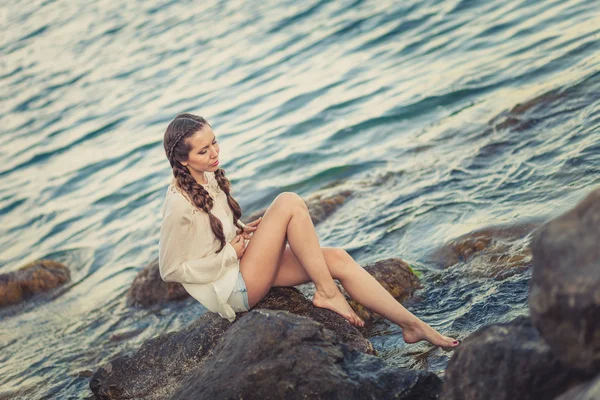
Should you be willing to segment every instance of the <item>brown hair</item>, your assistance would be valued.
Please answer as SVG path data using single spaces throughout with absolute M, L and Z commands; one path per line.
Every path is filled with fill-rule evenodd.
M 192 148 L 191 144 L 186 140 L 207 125 L 211 127 L 207 120 L 202 117 L 187 113 L 177 114 L 173 121 L 169 124 L 164 134 L 163 143 L 166 155 L 172 168 L 173 173 L 179 187 L 185 191 L 198 209 L 202 210 L 208 214 L 212 231 L 221 244 L 217 252 L 221 251 L 226 244 L 221 221 L 211 213 L 214 201 L 202 185 L 198 184 L 187 168 L 180 161 L 188 161 L 188 155 Z M 242 214 L 239 204 L 230 194 L 231 186 L 230 182 L 225 176 L 225 171 L 221 167 L 213 173 L 221 190 L 226 194 L 228 203 L 232 211 L 234 225 L 242 229 L 238 222 Z

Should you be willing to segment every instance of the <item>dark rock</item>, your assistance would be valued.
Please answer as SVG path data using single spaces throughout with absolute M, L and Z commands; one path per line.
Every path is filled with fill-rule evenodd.
M 116 358 L 95 371 L 90 380 L 89 386 L 91 390 L 98 399 L 167 399 L 181 383 L 181 377 L 187 375 L 192 370 L 202 365 L 205 357 L 210 353 L 221 336 L 231 324 L 225 319 L 214 313 L 205 313 L 190 325 L 178 332 L 170 332 L 148 340 L 133 354 L 129 354 Z
M 336 336 L 319 323 L 287 312 L 254 309 L 226 332 L 204 364 L 183 380 L 179 390 L 172 395 L 172 400 L 185 399 L 295 399 L 436 399 L 441 385 L 439 378 L 431 373 L 388 366 L 378 358 L 351 350 L 337 341 Z
M 596 400 L 600 399 L 600 376 L 597 376 L 595 379 L 589 382 L 575 386 L 571 389 L 557 397 L 553 400 Z
M 202 363 L 205 356 L 210 353 L 221 335 L 233 326 L 238 324 L 248 312 L 238 313 L 233 325 L 215 313 L 206 312 L 198 319 L 180 332 L 171 332 L 145 342 L 135 354 L 118 357 L 96 371 L 90 382 L 90 389 L 102 399 L 126 399 L 129 394 L 134 398 L 157 399 L 166 398 L 164 394 L 172 391 L 175 383 L 192 368 Z M 339 342 L 347 345 L 349 349 L 375 355 L 374 347 L 357 329 L 338 314 L 327 309 L 314 307 L 297 289 L 289 287 L 275 287 L 252 309 L 285 309 L 293 313 L 306 316 L 321 322 Z M 113 335 L 110 340 L 116 341 L 128 338 L 128 333 Z M 130 336 L 134 336 L 139 332 L 133 331 Z
M 293 287 L 273 287 L 261 301 L 255 305 L 251 311 L 255 309 L 284 310 L 302 316 L 309 317 L 321 323 L 338 337 L 338 340 L 346 345 L 351 349 L 370 354 L 376 354 L 371 342 L 366 339 L 357 328 L 340 315 L 328 309 L 316 307 L 297 289 Z M 248 313 L 239 313 L 236 322 L 240 319 L 239 318 Z
M 177 282 L 167 282 L 163 281 L 160 275 L 157 258 L 144 267 L 137 275 L 127 293 L 126 298 L 126 302 L 127 306 L 146 307 L 156 304 L 160 304 L 168 301 L 181 300 L 191 297 L 181 284 Z
M 583 372 L 571 369 L 560 362 L 527 317 L 520 317 L 508 323 L 487 326 L 468 336 L 454 352 L 446 369 L 441 399 L 448 400 L 473 400 L 478 399 L 511 400 L 515 399 L 526 400 L 551 399 L 573 385 L 589 379 Z
M 532 241 L 533 257 L 533 270 L 530 286 L 529 304 L 533 323 L 547 342 L 562 361 L 574 367 L 599 371 L 600 367 L 600 188 L 589 195 L 573 209 L 543 226 Z
M 0 307 L 6 306 L 22 302 L 38 293 L 46 292 L 61 286 L 70 280 L 70 271 L 68 267 L 57 261 L 42 259 L 29 263 L 17 270 L 0 275 Z

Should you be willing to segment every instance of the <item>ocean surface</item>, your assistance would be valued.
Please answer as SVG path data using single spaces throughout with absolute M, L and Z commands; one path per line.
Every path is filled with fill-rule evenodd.
M 600 7 L 596 0 L 525 1 L 471 0 L 199 2 L 183 1 L 5 1 L 0 7 L 0 274 L 16 270 L 28 262 L 45 257 L 66 263 L 71 271 L 71 282 L 58 291 L 0 311 L 0 398 L 89 399 L 89 373 L 116 356 L 135 351 L 146 339 L 186 326 L 206 310 L 193 299 L 144 310 L 129 309 L 124 297 L 137 273 L 157 256 L 162 202 L 172 173 L 162 147 L 163 133 L 176 113 L 191 112 L 208 118 L 221 144 L 220 159 L 245 214 L 267 207 L 279 192 L 295 191 L 304 197 L 337 180 L 357 187 L 354 196 L 317 228 L 322 246 L 344 247 L 360 264 L 400 256 L 420 272 L 425 286 L 406 307 L 442 332 L 462 339 L 482 326 L 527 314 L 529 269 L 500 280 L 472 274 L 462 265 L 440 270 L 427 256 L 453 238 L 478 228 L 548 220 L 569 209 L 600 183 Z M 428 369 L 442 376 L 450 355 L 433 355 L 423 362 L 412 356 L 428 349 L 426 343 L 405 346 L 399 326 L 389 323 L 370 341 L 389 364 Z M 129 333 L 126 340 L 110 340 L 120 333 Z

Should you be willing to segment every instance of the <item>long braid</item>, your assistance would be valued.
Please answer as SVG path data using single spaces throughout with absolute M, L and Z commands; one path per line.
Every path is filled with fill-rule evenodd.
M 184 191 L 195 206 L 209 215 L 210 226 L 215 236 L 221 243 L 217 253 L 221 251 L 226 244 L 222 223 L 212 212 L 214 200 L 202 185 L 198 184 L 187 168 L 180 161 L 187 161 L 191 146 L 185 139 L 192 136 L 196 132 L 202 129 L 205 124 L 210 125 L 204 118 L 192 114 L 184 113 L 176 116 L 166 129 L 163 143 L 167 157 L 172 167 L 173 174 L 179 187 Z M 232 211 L 234 225 L 241 229 L 238 221 L 242 214 L 240 206 L 230 193 L 230 182 L 225 176 L 224 170 L 220 168 L 214 173 L 220 188 L 227 196 L 228 203 Z

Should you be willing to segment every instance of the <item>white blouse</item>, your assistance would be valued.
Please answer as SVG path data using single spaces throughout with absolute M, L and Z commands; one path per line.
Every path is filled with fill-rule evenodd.
M 215 202 L 211 213 L 222 222 L 226 244 L 220 252 L 216 253 L 220 245 L 210 226 L 208 214 L 196 207 L 185 192 L 179 188 L 174 177 L 168 187 L 161 213 L 163 218 L 161 224 L 159 246 L 159 269 L 161 278 L 166 282 L 180 282 L 188 293 L 212 312 L 217 312 L 220 316 L 233 322 L 236 316 L 235 311 L 226 301 L 232 292 L 239 273 L 239 261 L 236 251 L 229 242 L 237 235 L 237 228 L 233 223 L 233 214 L 227 202 L 227 196 L 219 187 L 213 172 L 205 172 L 208 183 L 202 186 L 208 191 Z M 240 225 L 245 226 L 241 221 Z

